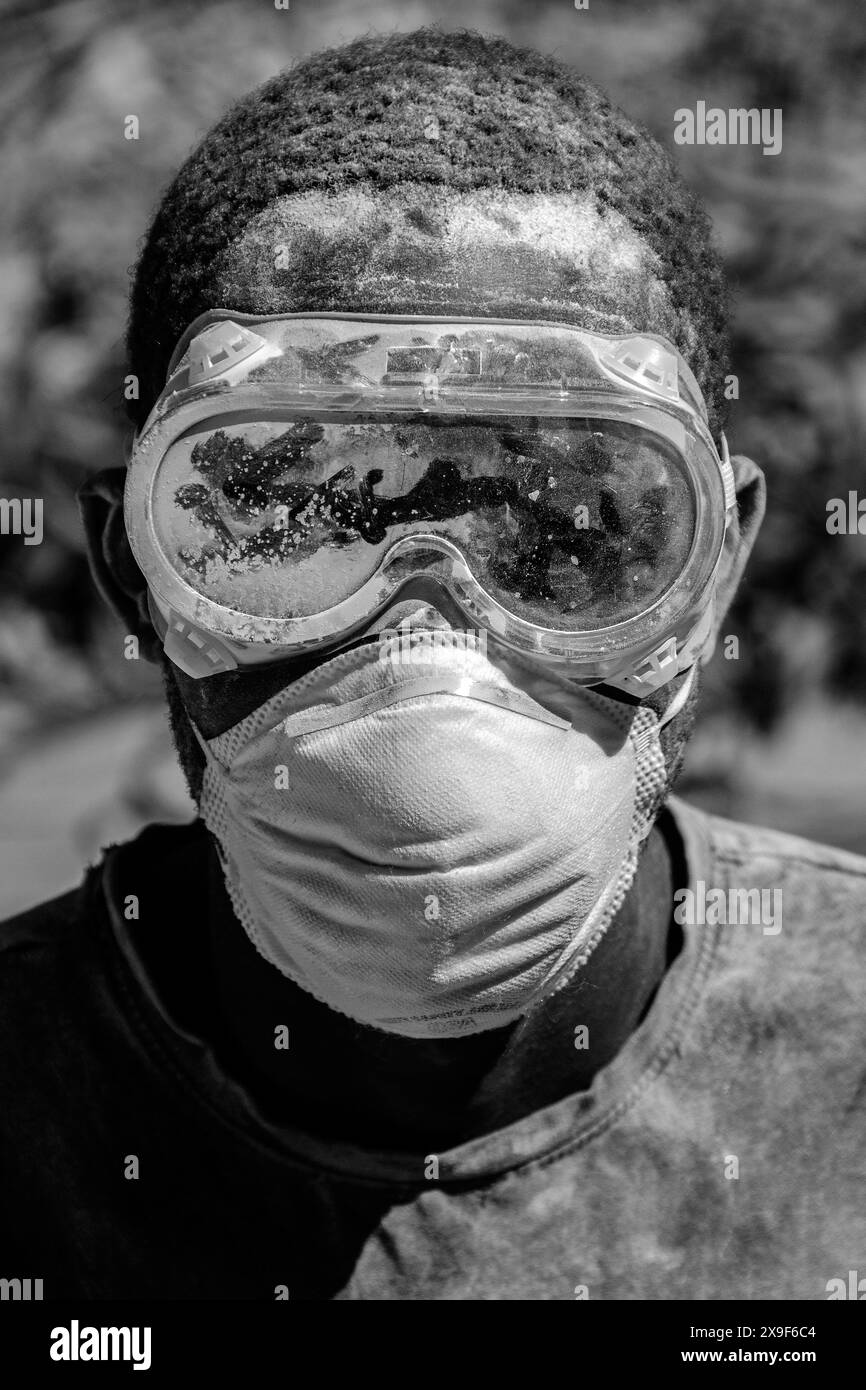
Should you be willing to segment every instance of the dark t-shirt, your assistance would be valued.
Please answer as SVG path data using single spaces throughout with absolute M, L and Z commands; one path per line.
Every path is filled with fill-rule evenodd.
M 591 1086 L 499 1130 L 435 1156 L 378 1152 L 323 1140 L 267 1115 L 222 1054 L 202 899 L 209 846 L 203 826 L 151 826 L 129 844 L 113 848 L 75 891 L 0 925 L 0 1277 L 43 1279 L 44 1298 L 291 1299 L 825 1299 L 829 1281 L 866 1268 L 864 1009 L 866 994 L 866 859 L 702 814 L 674 799 L 668 804 L 684 846 L 690 888 L 706 906 L 710 890 L 781 892 L 770 924 L 683 925 L 683 942 L 644 1020 Z

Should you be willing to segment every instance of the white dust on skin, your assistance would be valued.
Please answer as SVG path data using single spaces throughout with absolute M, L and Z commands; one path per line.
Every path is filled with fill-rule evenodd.
M 604 331 L 646 330 L 681 337 L 685 328 L 660 277 L 655 253 L 618 211 L 599 208 L 592 193 L 522 193 L 504 190 L 461 191 L 439 185 L 405 183 L 383 191 L 362 183 L 340 191 L 313 191 L 281 198 L 247 224 L 243 234 L 221 256 L 215 268 L 224 307 L 247 305 L 260 312 L 284 312 L 311 307 L 310 292 L 331 294 L 330 310 L 350 296 L 356 313 L 361 305 L 377 312 L 433 312 L 452 304 L 464 314 L 471 303 L 488 316 L 498 303 L 538 304 L 540 317 L 551 318 L 559 311 L 570 320 Z

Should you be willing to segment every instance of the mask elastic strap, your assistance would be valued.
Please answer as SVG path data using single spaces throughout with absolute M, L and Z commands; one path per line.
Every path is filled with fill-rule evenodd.
M 659 730 L 664 727 L 680 712 L 686 703 L 691 693 L 699 664 L 695 662 L 690 669 L 688 677 L 659 720 L 658 726 Z
M 185 710 L 187 721 L 192 732 L 204 755 L 206 766 L 211 767 L 215 763 L 225 771 L 227 770 L 216 756 L 189 713 Z

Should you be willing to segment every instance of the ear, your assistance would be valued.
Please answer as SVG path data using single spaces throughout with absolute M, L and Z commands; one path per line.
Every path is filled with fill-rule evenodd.
M 717 581 L 712 632 L 700 659 L 702 666 L 708 663 L 713 654 L 721 629 L 734 597 L 764 516 L 766 501 L 766 486 L 764 474 L 755 462 L 743 455 L 734 455 L 730 459 L 734 475 L 737 503 L 736 513 L 727 530 Z
M 147 585 L 129 546 L 123 515 L 123 499 L 126 471 L 122 466 L 102 470 L 88 478 L 79 489 L 77 496 L 86 538 L 91 574 L 101 595 L 118 616 L 128 633 L 137 636 L 141 653 L 147 659 L 158 664 L 162 662 L 162 645 L 151 623 L 147 605 Z

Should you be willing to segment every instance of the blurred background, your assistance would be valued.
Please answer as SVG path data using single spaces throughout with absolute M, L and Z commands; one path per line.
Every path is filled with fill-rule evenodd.
M 73 886 L 103 845 L 126 838 L 148 819 L 185 820 L 193 813 L 171 750 L 159 676 L 143 662 L 123 659 L 123 634 L 90 584 L 74 491 L 90 471 L 123 461 L 126 298 L 131 268 L 163 188 L 202 135 L 236 98 L 299 57 L 371 31 L 406 30 L 428 23 L 490 31 L 555 54 L 591 77 L 666 144 L 708 205 L 737 293 L 733 365 L 740 387 L 728 431 L 732 451 L 751 454 L 768 474 L 768 515 L 743 593 L 725 628 L 740 639 L 737 661 L 718 652 L 706 676 L 703 715 L 679 792 L 711 810 L 866 852 L 866 536 L 827 535 L 827 500 L 866 490 L 866 13 L 862 0 L 687 0 L 592 0 L 584 11 L 568 0 L 459 0 L 294 0 L 278 11 L 271 0 L 147 0 L 3 0 L 0 20 L 0 497 L 44 498 L 44 540 L 40 546 L 0 535 L 0 918 Z M 709 106 L 783 109 L 783 152 L 766 157 L 759 146 L 674 147 L 674 110 L 700 100 Z M 139 118 L 139 140 L 124 139 L 125 116 Z

